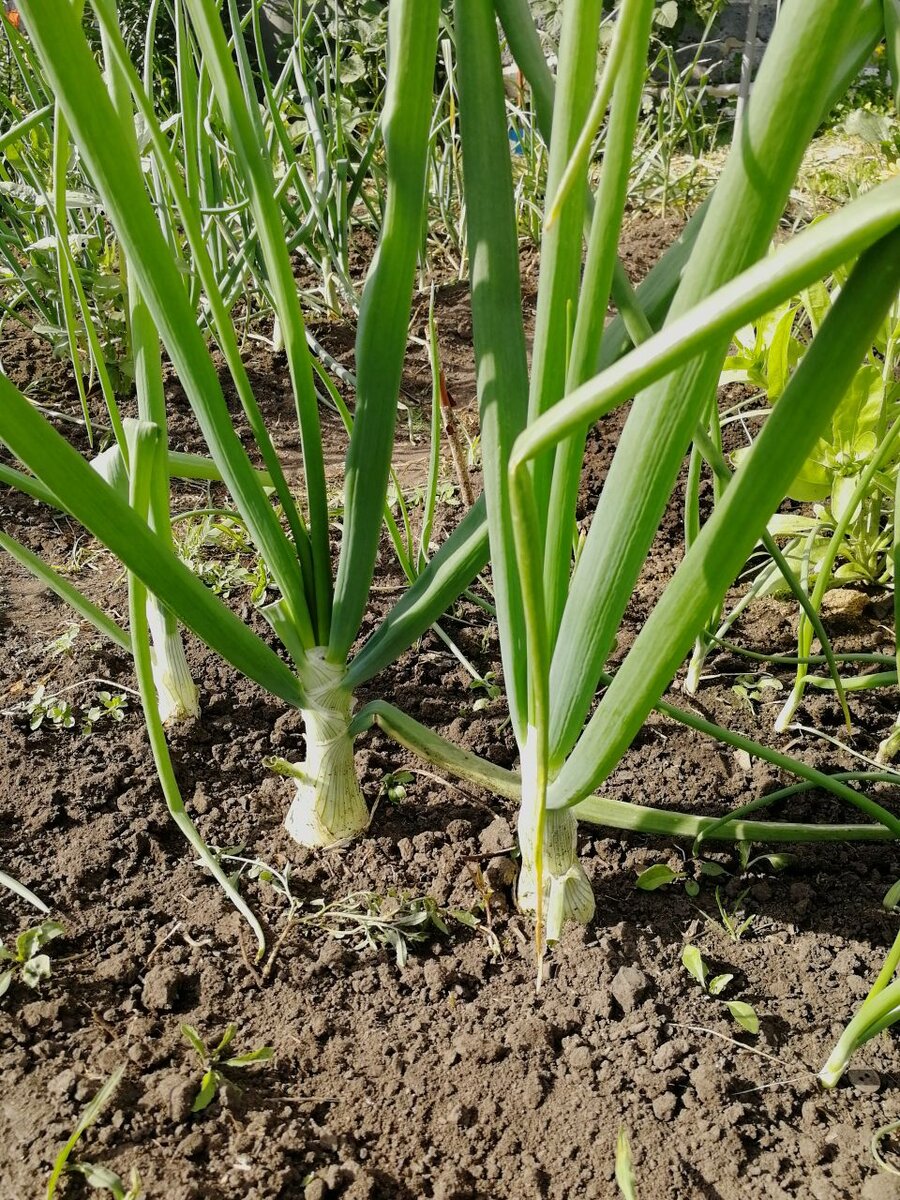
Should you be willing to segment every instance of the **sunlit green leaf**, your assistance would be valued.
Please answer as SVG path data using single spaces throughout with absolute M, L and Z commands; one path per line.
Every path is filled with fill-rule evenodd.
M 699 949 L 694 944 L 686 944 L 682 951 L 681 960 L 684 967 L 701 985 L 705 990 L 707 974 L 707 968 Z
M 641 872 L 636 881 L 635 886 L 642 890 L 653 891 L 674 881 L 684 878 L 683 874 L 673 870 L 665 864 L 655 864 Z
M 255 1063 L 270 1060 L 274 1054 L 274 1049 L 270 1047 L 262 1047 L 256 1050 L 247 1052 L 230 1058 L 225 1061 L 223 1065 L 231 1067 L 241 1067 Z
M 203 1077 L 200 1089 L 192 1105 L 191 1111 L 195 1113 L 205 1110 L 216 1096 L 220 1082 L 220 1077 L 217 1072 L 210 1070 Z
M 756 1035 L 759 1030 L 759 1019 L 751 1005 L 743 1001 L 733 1000 L 724 1002 L 732 1016 L 739 1025 L 750 1033 Z

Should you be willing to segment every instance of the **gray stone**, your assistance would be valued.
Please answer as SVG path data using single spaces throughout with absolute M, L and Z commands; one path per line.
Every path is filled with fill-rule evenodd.
M 48 1089 L 52 1094 L 59 1096 L 69 1096 L 75 1091 L 77 1080 L 76 1074 L 70 1067 L 62 1071 L 50 1081 Z
M 199 1088 L 195 1081 L 174 1077 L 170 1083 L 167 1100 L 169 1116 L 176 1124 L 180 1124 L 188 1119 Z
M 507 851 L 516 843 L 509 824 L 503 817 L 497 817 L 480 833 L 479 838 L 480 848 L 483 853 L 493 855 L 500 855 Z
M 690 1051 L 691 1047 L 687 1040 L 682 1038 L 675 1038 L 662 1044 L 654 1053 L 652 1061 L 654 1068 L 660 1071 L 668 1071 L 683 1060 Z

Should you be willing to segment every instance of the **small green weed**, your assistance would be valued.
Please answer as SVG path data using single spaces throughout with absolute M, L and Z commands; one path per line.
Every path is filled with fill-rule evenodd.
M 624 1200 L 637 1200 L 636 1180 L 634 1174 L 629 1139 L 624 1126 L 619 1129 L 616 1148 L 615 1171 L 616 1182 Z
M 683 870 L 677 870 L 664 863 L 653 864 L 639 873 L 635 886 L 642 891 L 653 891 L 676 882 L 683 883 L 685 893 L 692 899 L 699 895 L 703 879 L 718 878 L 734 874 L 720 863 L 695 856 L 689 859 L 685 856 Z M 735 847 L 738 853 L 739 875 L 744 875 L 763 863 L 767 864 L 776 872 L 784 870 L 795 861 L 796 855 L 783 852 L 766 852 L 752 856 L 752 842 L 738 842 Z M 741 895 L 735 907 L 739 906 L 748 891 L 744 891 Z M 730 934 L 729 923 L 723 919 L 723 926 Z M 719 899 L 717 886 L 717 904 Z
M 744 673 L 737 676 L 731 690 L 746 706 L 753 715 L 757 711 L 755 706 L 771 698 L 771 693 L 777 693 L 783 691 L 783 684 L 772 676 L 765 673 Z
M 47 691 L 46 685 L 40 684 L 24 705 L 31 731 L 35 731 L 47 724 L 56 729 L 73 729 L 77 725 L 80 733 L 85 736 L 90 734 L 97 723 L 102 720 L 110 720 L 116 724 L 122 721 L 128 707 L 128 700 L 124 693 L 101 689 L 94 694 L 94 702 L 78 710 L 66 699 Z
M 216 1047 L 208 1047 L 194 1027 L 183 1022 L 181 1031 L 200 1059 L 204 1072 L 197 1094 L 193 1102 L 191 1111 L 197 1113 L 207 1108 L 224 1086 L 238 1087 L 233 1081 L 224 1074 L 224 1070 L 239 1070 L 256 1063 L 271 1060 L 275 1051 L 270 1047 L 264 1046 L 252 1051 L 226 1057 L 226 1053 L 236 1033 L 236 1025 L 229 1024 Z
M 54 920 L 46 920 L 38 926 L 28 929 L 17 936 L 14 949 L 8 950 L 0 940 L 0 964 L 5 962 L 13 964 L 0 972 L 0 998 L 7 992 L 16 975 L 23 984 L 34 990 L 38 989 L 42 981 L 51 976 L 51 964 L 49 956 L 41 951 L 48 943 L 65 932 L 61 924 Z
M 136 1169 L 132 1169 L 128 1186 L 114 1171 L 101 1165 L 85 1162 L 69 1164 L 69 1157 L 82 1136 L 96 1121 L 119 1085 L 125 1068 L 119 1066 L 86 1106 L 73 1132 L 57 1156 L 47 1187 L 46 1200 L 53 1200 L 58 1183 L 64 1173 L 81 1174 L 92 1189 L 106 1191 L 112 1194 L 114 1200 L 137 1200 L 141 1194 L 141 1181 Z
M 66 630 L 56 638 L 50 641 L 45 648 L 51 658 L 64 657 L 70 656 L 72 652 L 80 631 L 77 624 L 69 624 Z
M 102 718 L 107 717 L 115 723 L 119 723 L 123 720 L 128 704 L 127 698 L 121 693 L 111 693 L 107 690 L 100 690 L 97 694 L 98 703 L 89 707 L 83 717 L 82 728 L 82 733 L 90 733 L 94 725 Z
M 403 969 L 408 959 L 410 945 L 426 942 L 436 931 L 449 936 L 448 918 L 472 928 L 479 927 L 479 919 L 471 911 L 455 908 L 442 909 L 432 897 L 408 897 L 392 890 L 385 895 L 369 892 L 356 892 L 330 903 L 321 898 L 312 902 L 313 912 L 301 918 L 301 923 L 317 926 L 339 940 L 351 942 L 350 949 L 356 951 L 366 948 L 389 947 L 393 950 L 398 968 Z
M 32 731 L 39 729 L 45 721 L 57 728 L 73 728 L 76 722 L 74 713 L 69 702 L 49 693 L 42 683 L 35 690 L 31 697 L 26 703 L 26 709 L 29 719 L 29 726 Z
M 272 583 L 267 567 L 256 551 L 243 523 L 226 512 L 216 511 L 179 514 L 172 520 L 176 534 L 176 549 L 181 560 L 215 593 L 227 599 L 234 593 L 249 591 L 252 604 L 264 604 Z
M 224 867 L 230 862 L 238 864 L 238 870 L 230 877 L 236 886 L 242 875 L 268 884 L 288 902 L 288 919 L 265 970 L 270 971 L 276 953 L 292 924 L 324 931 L 339 940 L 351 943 L 349 948 L 354 951 L 387 947 L 393 950 L 397 965 L 402 970 L 408 960 L 410 946 L 428 941 L 436 933 L 450 936 L 449 921 L 486 932 L 492 948 L 496 941 L 489 928 L 484 927 L 475 911 L 454 907 L 443 908 L 430 896 L 411 897 L 394 889 L 384 895 L 365 891 L 353 892 L 335 901 L 317 898 L 306 906 L 291 890 L 289 866 L 281 871 L 260 860 L 244 856 L 239 846 L 222 849 L 210 847 Z
M 743 915 L 741 911 L 743 902 L 750 890 L 746 889 L 740 893 L 729 908 L 723 900 L 720 887 L 715 888 L 715 897 L 721 926 L 732 941 L 737 942 L 752 926 L 756 919 L 756 914 Z
M 734 977 L 731 973 L 718 974 L 710 978 L 707 965 L 698 948 L 692 944 L 686 944 L 682 950 L 681 961 L 685 969 L 699 984 L 706 995 L 717 999 L 732 981 Z M 723 999 L 719 1002 L 725 1006 L 735 1021 L 744 1029 L 754 1035 L 759 1031 L 759 1019 L 752 1006 L 743 1001 Z
M 102 1165 L 84 1162 L 75 1164 L 67 1169 L 72 1173 L 81 1174 L 89 1186 L 96 1191 L 105 1191 L 110 1193 L 114 1200 L 138 1200 L 142 1193 L 142 1186 L 139 1174 L 136 1169 L 132 1168 L 128 1185 L 114 1171 Z
M 472 708 L 474 712 L 482 711 L 501 696 L 501 689 L 496 680 L 496 673 L 488 670 L 483 677 L 471 679 L 467 685 L 469 689 L 482 692 L 474 702 Z
M 654 864 L 641 872 L 636 881 L 636 888 L 645 891 L 654 891 L 673 882 L 682 882 L 687 895 L 692 898 L 696 897 L 700 891 L 702 878 L 720 877 L 729 873 L 721 864 L 705 859 L 686 861 L 684 871 L 677 871 L 665 864 Z
M 408 770 L 399 771 L 386 773 L 382 777 L 379 789 L 379 795 L 385 797 L 391 804 L 400 805 L 407 797 L 407 786 L 415 780 L 412 772 Z
M 746 841 L 736 842 L 736 848 L 738 852 L 741 874 L 745 874 L 751 871 L 760 864 L 765 863 L 777 873 L 785 870 L 796 862 L 796 855 L 789 852 L 765 852 L 752 855 L 753 843 Z

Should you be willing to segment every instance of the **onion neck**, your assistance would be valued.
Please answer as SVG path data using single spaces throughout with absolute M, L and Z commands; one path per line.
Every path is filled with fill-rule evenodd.
M 147 615 L 151 636 L 151 660 L 153 677 L 156 689 L 160 718 L 166 726 L 191 718 L 197 718 L 200 714 L 199 691 L 192 678 L 187 662 L 182 639 L 176 620 L 169 610 L 150 596 L 147 603 Z
M 577 821 L 573 811 L 566 809 L 545 809 L 543 825 L 543 835 L 541 904 L 544 917 L 547 943 L 559 940 L 566 923 L 572 921 L 585 924 L 591 920 L 595 910 L 595 902 L 591 884 L 577 856 Z M 538 908 L 538 887 L 536 857 L 536 844 L 539 812 L 536 764 L 533 749 L 533 738 L 529 738 L 522 752 L 522 801 L 519 814 L 518 833 L 521 861 L 517 893 L 518 905 L 523 912 L 536 915 Z
M 295 781 L 296 791 L 285 822 L 288 832 L 299 844 L 309 847 L 329 846 L 357 835 L 367 829 L 369 816 L 356 773 L 352 740 L 349 729 L 354 702 L 352 694 L 343 685 L 347 667 L 326 662 L 324 648 L 317 648 L 309 653 L 301 678 L 307 698 L 307 706 L 301 710 L 305 728 L 306 758 L 289 771 Z

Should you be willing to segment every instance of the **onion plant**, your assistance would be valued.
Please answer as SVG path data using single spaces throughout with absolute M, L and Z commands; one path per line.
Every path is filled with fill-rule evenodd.
M 139 598 L 144 588 L 234 666 L 303 713 L 307 738 L 305 762 L 273 764 L 295 782 L 295 796 L 287 822 L 292 835 L 308 844 L 330 843 L 363 830 L 369 818 L 354 770 L 351 736 L 352 689 L 414 641 L 483 567 L 485 549 L 477 513 L 423 570 L 415 586 L 383 624 L 375 648 L 356 659 L 351 683 L 346 665 L 364 615 L 380 534 L 421 223 L 438 23 L 438 0 L 394 2 L 390 15 L 391 63 L 381 122 L 388 182 L 380 244 L 363 293 L 357 344 L 357 400 L 346 466 L 344 520 L 334 579 L 320 423 L 314 377 L 275 184 L 256 107 L 249 107 L 218 13 L 208 0 L 191 0 L 187 7 L 222 127 L 226 129 L 249 199 L 264 269 L 282 334 L 296 401 L 303 466 L 303 502 L 296 501 L 253 396 L 205 236 L 201 211 L 185 185 L 165 133 L 123 46 L 110 5 L 96 5 L 108 59 L 125 91 L 112 94 L 92 56 L 73 9 L 52 12 L 40 2 L 23 9 L 34 48 L 125 253 L 130 282 L 146 315 L 146 353 L 154 351 L 157 331 L 181 379 L 213 460 L 182 464 L 186 472 L 220 476 L 281 594 L 263 610 L 290 664 L 203 587 L 176 557 L 167 534 L 169 456 L 164 453 L 164 410 L 142 407 L 137 427 L 128 425 L 120 451 L 128 489 L 127 498 L 92 469 L 12 385 L 0 376 L 0 437 L 29 473 L 4 468 L 4 478 L 73 515 L 123 561 L 132 579 L 131 627 L 127 637 L 67 584 L 66 596 L 111 637 L 131 642 L 139 661 L 145 658 Z M 234 379 L 265 470 L 258 471 L 235 434 L 213 362 L 195 318 L 190 297 L 151 202 L 133 140 L 134 116 L 142 120 L 187 241 L 193 269 L 201 282 L 213 332 Z M 162 742 L 153 744 L 171 791 L 173 782 Z M 132 441 L 152 473 L 137 478 Z M 62 591 L 62 582 L 44 567 L 42 577 Z M 152 686 L 144 699 L 158 717 Z M 127 122 L 121 101 L 130 96 Z
M 489 529 L 507 693 L 522 764 L 520 904 L 533 908 L 553 939 L 567 918 L 586 919 L 593 909 L 592 891 L 576 857 L 576 817 L 602 811 L 590 794 L 607 778 L 674 674 L 693 638 L 739 571 L 831 413 L 837 408 L 900 287 L 898 190 L 892 183 L 800 236 L 762 264 L 804 151 L 860 40 L 837 0 L 787 6 L 772 37 L 737 141 L 706 211 L 663 329 L 608 371 L 596 374 L 640 98 L 653 4 L 624 0 L 599 88 L 595 81 L 599 0 L 570 0 L 564 10 L 551 143 L 536 332 L 529 376 L 522 325 L 510 174 L 498 169 L 506 136 L 500 50 L 490 0 L 457 0 L 456 29 L 472 297 Z M 705 424 L 732 332 L 765 295 L 780 299 L 859 255 L 847 283 L 759 439 L 732 479 Z M 692 438 L 716 473 L 724 473 L 722 498 L 613 679 L 604 674 L 620 621 Z M 637 392 L 574 572 L 571 549 L 585 432 L 591 421 Z M 587 149 L 611 98 L 604 158 L 582 270 Z M 876 803 L 847 786 L 840 794 L 896 836 L 900 821 Z M 502 4 L 507 21 L 529 21 L 523 7 Z M 607 690 L 587 724 L 599 684 Z
M 538 321 L 530 380 L 526 369 L 511 179 L 496 166 L 505 161 L 501 63 L 492 5 L 459 2 L 456 13 L 469 250 L 488 518 L 507 692 L 523 765 L 519 777 L 492 768 L 377 703 L 357 720 L 375 720 L 405 744 L 464 777 L 522 799 L 520 903 L 535 910 L 554 938 L 567 917 L 587 919 L 594 901 L 575 854 L 576 816 L 622 827 L 710 838 L 794 839 L 896 837 L 900 824 L 889 812 L 840 780 L 716 727 L 658 699 L 706 615 L 703 606 L 726 591 L 781 499 L 779 480 L 793 478 L 823 423 L 845 394 L 859 358 L 897 290 L 898 188 L 890 184 L 752 267 L 764 255 L 815 120 L 869 52 L 878 30 L 876 5 L 862 11 L 858 26 L 841 30 L 836 4 L 820 5 L 816 18 L 828 32 L 828 56 L 801 70 L 796 6 L 771 47 L 739 142 L 709 208 L 694 221 L 682 249 L 683 278 L 667 323 L 656 337 L 639 310 L 628 313 L 641 345 L 616 365 L 595 374 L 614 344 L 603 330 L 644 58 L 649 6 L 623 4 L 618 37 L 608 59 L 614 68 L 613 105 L 583 275 L 581 234 L 588 208 L 581 185 L 564 187 L 586 170 L 585 146 L 602 113 L 589 114 L 593 87 L 599 7 L 572 2 L 566 8 L 550 154 L 550 214 L 542 252 Z M 714 821 L 590 796 L 613 768 L 652 706 L 828 789 L 875 820 L 872 824 L 829 826 L 742 822 L 742 813 Z M 854 271 L 851 291 L 786 397 L 783 421 L 731 480 L 731 472 L 703 424 L 732 332 L 751 314 L 786 297 L 878 243 Z M 692 435 L 723 484 L 722 508 L 696 542 L 615 680 L 604 669 L 618 624 Z M 640 391 L 574 574 L 571 553 L 576 492 L 587 425 Z M 553 103 L 548 75 L 531 53 L 537 42 L 526 5 L 497 0 L 496 10 L 545 111 Z M 798 112 L 786 79 L 801 79 L 807 99 Z M 739 239 L 729 235 L 736 212 L 747 215 Z M 598 686 L 608 689 L 584 731 Z M 873 303 L 859 303 L 871 286 Z
M 184 128 L 170 141 L 122 44 L 109 3 L 97 2 L 107 73 L 102 79 L 74 13 L 51 19 L 39 3 L 27 15 L 32 40 L 58 104 L 57 130 L 69 127 L 128 264 L 128 284 L 139 374 L 139 425 L 121 421 L 110 403 L 110 420 L 119 422 L 117 445 L 94 472 L 2 376 L 1 438 L 29 471 L 0 467 L 1 479 L 76 517 L 130 570 L 133 611 L 142 585 L 167 621 L 177 617 L 240 670 L 303 712 L 307 737 L 305 762 L 271 764 L 296 782 L 288 826 L 298 840 L 315 844 L 337 841 L 366 827 L 367 813 L 354 771 L 350 726 L 354 689 L 396 658 L 461 592 L 487 561 L 484 505 L 477 505 L 427 565 L 421 552 L 409 574 L 416 582 L 359 654 L 347 663 L 360 627 L 380 533 L 413 278 L 420 237 L 438 19 L 437 4 L 427 4 L 414 22 L 411 4 L 395 0 L 391 10 L 392 62 L 404 64 L 389 75 L 382 125 L 388 183 L 380 246 L 363 294 L 357 346 L 357 401 L 347 462 L 343 534 L 334 582 L 320 429 L 312 365 L 287 249 L 284 215 L 260 123 L 221 23 L 207 0 L 194 0 L 175 16 L 181 46 L 191 32 L 210 91 L 210 115 L 227 138 L 250 205 L 264 275 L 283 337 L 295 393 L 303 464 L 304 500 L 298 505 L 248 382 L 203 206 L 205 192 L 173 147 L 188 136 Z M 169 481 L 172 474 L 222 480 L 282 595 L 264 610 L 290 666 L 207 592 L 174 555 L 168 527 Z M 161 398 L 157 333 L 178 371 L 209 448 L 211 459 L 165 454 L 165 413 Z M 146 660 L 142 617 L 126 632 L 40 559 L 6 535 L 2 545 L 111 639 L 135 652 L 138 665 Z M 253 433 L 262 469 L 255 469 L 234 433 L 219 381 L 194 313 L 195 281 Z M 157 720 L 167 709 L 159 670 L 154 684 L 144 680 L 153 745 L 170 805 L 189 834 Z M 136 123 L 157 166 L 148 178 L 134 143 Z M 192 72 L 179 64 L 183 125 L 188 119 Z M 136 480 L 131 445 L 139 447 L 153 477 Z M 135 509 L 136 483 L 147 490 L 147 518 Z M 188 246 L 173 245 L 174 214 Z

